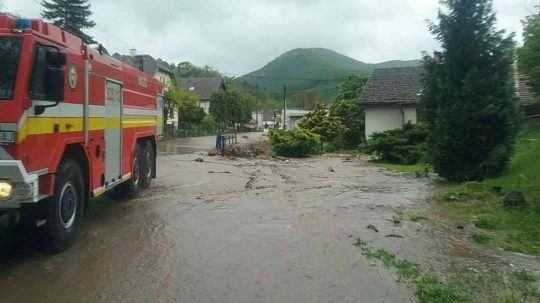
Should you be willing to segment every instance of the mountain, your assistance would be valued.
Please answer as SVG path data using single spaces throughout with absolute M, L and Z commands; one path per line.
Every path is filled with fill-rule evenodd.
M 344 79 L 351 75 L 355 75 L 368 76 L 376 68 L 415 66 L 421 63 L 417 60 L 407 61 L 392 61 L 375 64 L 370 64 L 359 61 L 328 49 L 318 48 L 312 48 L 308 49 L 296 49 L 285 53 L 272 61 L 262 68 L 239 78 L 237 81 L 245 83 L 253 87 L 265 90 L 277 96 L 278 96 L 284 85 L 287 85 L 289 96 L 293 99 L 299 95 L 312 94 L 317 94 L 327 101 L 331 101 L 337 94 L 337 87 Z

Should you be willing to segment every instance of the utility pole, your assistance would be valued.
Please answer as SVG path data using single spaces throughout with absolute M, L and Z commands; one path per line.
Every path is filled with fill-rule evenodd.
M 283 90 L 283 116 L 282 118 L 283 130 L 286 130 L 287 128 L 286 124 L 287 110 L 287 100 L 286 102 L 287 87 L 288 86 L 284 85 Z

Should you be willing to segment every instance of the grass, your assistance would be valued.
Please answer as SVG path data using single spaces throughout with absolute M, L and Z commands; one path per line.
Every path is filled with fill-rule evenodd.
M 400 173 L 415 174 L 425 175 L 426 171 L 429 172 L 431 171 L 431 166 L 428 164 L 422 163 L 411 165 L 392 164 L 379 161 L 371 161 L 371 162 L 388 170 Z
M 366 242 L 359 240 L 355 245 L 361 249 L 363 255 L 370 259 L 375 259 L 381 261 L 386 268 L 390 268 L 395 270 L 399 278 L 414 284 L 416 288 L 416 295 L 421 303 L 449 303 L 468 302 L 468 300 L 464 295 L 460 294 L 459 290 L 450 285 L 441 282 L 438 278 L 433 275 L 428 275 L 421 273 L 417 264 L 399 258 L 383 249 L 370 248 Z
M 475 182 L 456 185 L 447 185 L 444 192 L 438 199 L 444 203 L 439 203 L 447 215 L 457 220 L 464 220 L 468 223 L 472 224 L 479 230 L 473 234 L 473 240 L 477 243 L 502 248 L 508 251 L 523 253 L 533 255 L 540 255 L 540 121 L 535 121 L 527 124 L 517 140 L 515 154 L 508 169 L 503 176 L 479 182 Z M 519 191 L 523 192 L 528 202 L 528 206 L 521 209 L 509 209 L 504 207 L 502 203 L 504 194 L 512 191 Z
M 371 247 L 365 242 L 359 239 L 355 244 L 368 259 L 379 260 L 387 268 L 395 270 L 400 280 L 410 283 L 416 288 L 416 294 L 419 303 L 466 303 L 471 302 L 508 303 L 539 302 L 540 294 L 535 286 L 536 278 L 526 271 L 515 272 L 504 274 L 494 272 L 486 273 L 469 272 L 456 274 L 444 281 L 433 274 L 422 272 L 417 264 L 398 258 L 393 254 L 383 249 L 378 249 Z

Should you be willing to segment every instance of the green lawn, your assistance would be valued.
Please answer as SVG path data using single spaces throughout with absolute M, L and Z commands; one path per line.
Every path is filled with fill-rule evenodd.
M 503 176 L 478 183 L 471 183 L 456 185 L 450 185 L 440 197 L 440 205 L 446 213 L 452 218 L 474 224 L 477 229 L 472 238 L 476 243 L 502 248 L 506 250 L 534 255 L 540 255 L 540 120 L 526 124 L 517 141 L 515 154 L 507 171 Z M 504 208 L 502 202 L 504 194 L 513 191 L 520 191 L 524 193 L 529 204 L 526 208 L 512 210 Z

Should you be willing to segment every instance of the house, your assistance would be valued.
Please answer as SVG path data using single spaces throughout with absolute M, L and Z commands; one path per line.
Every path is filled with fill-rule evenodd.
M 287 109 L 285 115 L 285 127 L 290 130 L 297 128 L 299 121 L 305 117 L 308 114 L 312 112 L 311 110 L 295 109 Z
M 423 67 L 405 67 L 403 68 L 396 68 L 376 69 L 371 76 L 366 85 L 360 97 L 360 102 L 365 110 L 365 135 L 368 140 L 372 134 L 392 129 L 402 128 L 408 122 L 415 124 L 417 121 L 417 109 L 422 93 L 422 79 Z
M 516 72 L 515 75 L 516 94 L 518 98 L 520 106 L 525 114 L 529 118 L 540 118 L 540 99 L 532 90 L 530 86 L 528 77 L 526 75 Z
M 252 120 L 256 123 L 257 129 L 264 129 L 266 125 L 267 126 L 269 127 L 273 127 L 275 123 L 275 115 L 273 110 L 269 109 L 264 109 L 262 110 L 258 110 L 253 112 L 252 115 Z
M 213 77 L 211 78 L 187 78 L 179 79 L 179 87 L 191 93 L 199 98 L 200 107 L 204 109 L 205 113 L 209 114 L 210 110 L 210 100 L 213 94 L 222 91 L 226 91 L 226 87 L 225 83 L 223 79 L 218 77 Z

